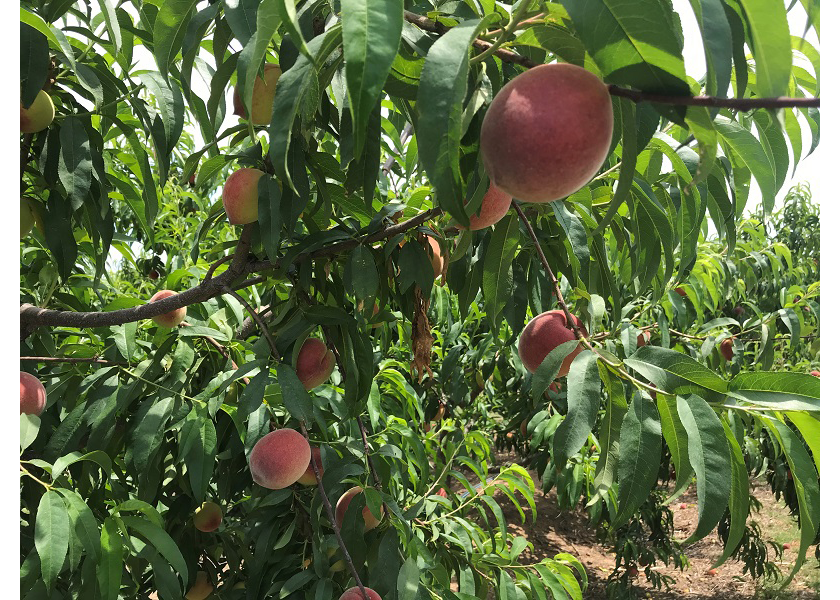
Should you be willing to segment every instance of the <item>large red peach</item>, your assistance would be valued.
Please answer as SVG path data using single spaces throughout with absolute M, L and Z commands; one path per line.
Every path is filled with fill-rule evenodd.
M 296 374 L 307 390 L 311 390 L 327 381 L 335 367 L 336 363 L 335 355 L 326 346 L 322 341 L 316 338 L 308 338 L 300 348 L 295 365 Z
M 36 133 L 48 127 L 54 119 L 55 115 L 55 110 L 53 102 L 50 96 L 44 90 L 40 90 L 32 104 L 28 108 L 24 108 L 22 101 L 20 107 L 20 131 L 23 133 Z
M 364 600 L 364 597 L 359 587 L 348 588 L 340 597 L 339 600 Z M 381 600 L 381 596 L 370 588 L 365 587 L 364 589 L 367 596 L 368 600 Z
M 563 343 L 576 339 L 573 329 L 567 326 L 565 313 L 561 310 L 550 310 L 535 317 L 527 324 L 519 338 L 518 347 L 518 352 L 523 364 L 528 371 L 534 373 L 549 353 Z M 558 378 L 568 374 L 572 362 L 582 349 L 579 345 L 563 362 L 557 374 Z M 589 335 L 582 323 L 577 317 L 573 316 L 574 321 L 584 336 Z
M 734 355 L 733 338 L 726 338 L 720 343 L 720 347 L 721 353 L 726 361 L 731 361 Z
M 222 522 L 222 510 L 220 506 L 213 502 L 204 502 L 194 513 L 193 521 L 196 528 L 203 532 L 211 532 L 216 530 Z
M 20 414 L 25 414 L 39 416 L 43 413 L 46 403 L 46 392 L 45 388 L 39 379 L 27 372 L 20 371 Z
M 254 125 L 270 125 L 277 83 L 282 71 L 278 64 L 268 63 L 264 67 L 264 79 L 258 75 L 255 81 L 252 95 L 250 115 L 251 120 Z M 238 88 L 235 88 L 233 98 L 234 114 L 246 118 L 244 107 Z
M 480 146 L 485 168 L 494 184 L 515 198 L 528 202 L 549 202 L 571 195 L 589 182 L 607 158 L 612 138 L 613 114 L 611 99 L 606 85 L 594 74 L 578 66 L 564 63 L 541 65 L 524 72 L 505 85 L 492 101 L 482 124 Z
M 500 221 L 508 213 L 512 201 L 512 197 L 491 183 L 481 202 L 479 214 L 475 214 L 470 217 L 470 230 L 478 230 L 486 228 Z M 455 227 L 462 230 L 465 227 L 455 221 Z
M 152 321 L 161 327 L 172 328 L 176 327 L 184 320 L 187 311 L 187 307 L 181 307 L 173 311 L 152 317 Z M 149 302 L 153 302 L 176 295 L 177 293 L 170 290 L 164 289 L 153 295 Z
M 311 455 L 311 449 L 304 436 L 295 430 L 286 428 L 273 431 L 261 438 L 254 446 L 249 458 L 249 466 L 254 482 L 263 487 L 275 490 L 286 488 L 299 480 L 306 470 L 309 464 Z
M 340 529 L 346 512 L 353 497 L 362 492 L 362 487 L 356 486 L 347 491 L 341 496 L 336 504 L 335 511 L 336 521 Z M 375 517 L 367 506 L 363 507 L 362 514 L 365 524 L 364 531 L 368 531 L 376 527 L 381 521 Z M 384 504 L 382 509 L 384 512 Z
M 185 596 L 185 600 L 205 600 L 214 592 L 214 586 L 210 583 L 208 574 L 203 571 L 198 571 L 196 575 L 196 580 L 194 584 L 186 594 Z
M 297 483 L 308 486 L 312 486 L 317 484 L 317 479 L 310 461 L 304 474 L 298 479 Z M 323 476 L 324 471 L 323 470 L 321 455 L 319 447 L 313 445 L 311 448 L 311 454 L 317 466 L 319 473 Z
M 259 194 L 258 189 L 259 181 L 266 173 L 258 169 L 252 168 L 241 168 L 234 172 L 227 178 L 222 191 L 222 198 L 225 211 L 231 224 L 239 225 L 252 223 L 258 221 L 258 204 Z M 274 179 L 276 184 L 281 187 L 279 180 Z

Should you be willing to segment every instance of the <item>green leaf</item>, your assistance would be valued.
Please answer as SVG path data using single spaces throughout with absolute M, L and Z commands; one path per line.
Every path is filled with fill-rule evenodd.
M 398 597 L 399 600 L 414 600 L 418 597 L 420 582 L 420 571 L 415 559 L 408 557 L 400 569 L 397 581 Z
M 20 446 L 21 452 L 30 446 L 36 439 L 39 431 L 41 422 L 39 416 L 20 413 Z
M 611 201 L 601 221 L 596 228 L 592 235 L 602 233 L 612 221 L 621 206 L 627 198 L 631 189 L 636 171 L 636 162 L 640 149 L 637 144 L 637 130 L 638 130 L 635 105 L 629 99 L 620 98 L 618 102 L 622 127 L 622 135 L 621 139 L 622 151 L 618 183 Z
M 53 590 L 67 554 L 69 545 L 70 525 L 65 505 L 60 495 L 52 490 L 47 490 L 39 502 L 35 523 L 34 542 L 40 561 L 43 580 L 48 590 Z
M 155 548 L 173 567 L 178 573 L 185 583 L 188 579 L 188 569 L 185 561 L 178 547 L 168 533 L 158 526 L 144 519 L 134 516 L 127 515 L 120 517 L 126 526 L 134 530 L 148 540 Z
M 536 401 L 540 401 L 544 393 L 555 379 L 564 361 L 580 344 L 579 340 L 571 340 L 559 345 L 550 352 L 543 361 L 532 376 L 531 385 L 531 390 L 532 398 Z
M 28 24 L 20 22 L 20 64 L 21 104 L 25 107 L 30 107 L 47 79 L 49 68 L 49 45 L 45 35 Z
M 278 257 L 279 246 L 282 240 L 283 229 L 282 222 L 283 213 L 282 200 L 282 191 L 276 179 L 271 176 L 261 176 L 258 182 L 258 214 L 259 230 L 263 246 L 270 261 L 276 261 Z
M 743 453 L 737 439 L 726 422 L 722 421 L 726 436 L 729 443 L 730 461 L 732 466 L 731 477 L 731 490 L 729 498 L 730 523 L 727 541 L 722 554 L 711 568 L 715 568 L 723 564 L 728 557 L 732 554 L 740 543 L 744 533 L 749 512 L 750 484 Z
M 618 471 L 619 475 L 618 506 L 618 514 L 611 524 L 613 528 L 620 526 L 638 509 L 647 498 L 656 483 L 661 451 L 662 432 L 658 413 L 652 400 L 636 392 L 621 426 L 619 445 L 620 451 Z
M 775 200 L 775 173 L 772 159 L 768 156 L 760 142 L 753 136 L 751 132 L 735 121 L 731 121 L 723 117 L 716 117 L 715 126 L 722 139 L 731 150 L 747 167 L 756 180 L 762 193 L 764 210 L 768 215 L 772 212 Z
M 730 82 L 732 67 L 732 37 L 728 21 L 721 0 L 690 0 L 694 12 L 702 35 L 707 68 L 706 83 L 706 93 L 711 96 L 726 96 Z
M 812 453 L 817 471 L 820 472 L 820 421 L 810 414 L 797 412 L 788 412 L 784 415 L 790 419 L 799 431 Z
M 819 412 L 820 408 L 820 384 L 819 379 L 808 374 L 787 372 L 749 372 L 738 374 L 729 384 L 728 396 L 746 403 L 781 410 L 792 411 L 799 410 Z
M 619 440 L 622 423 L 628 409 L 623 384 L 617 377 L 613 376 L 603 364 L 599 362 L 599 370 L 608 394 L 608 401 L 605 408 L 605 412 L 600 424 L 599 443 L 601 452 L 596 468 L 596 473 L 593 483 L 596 489 L 586 508 L 594 505 L 601 499 L 606 497 L 615 480 L 619 459 L 620 451 Z
M 699 521 L 695 531 L 685 543 L 689 544 L 706 536 L 715 526 L 723 515 L 726 508 L 732 482 L 729 443 L 720 420 L 708 403 L 697 395 L 692 394 L 685 398 L 681 396 L 677 398 L 677 407 L 680 419 L 686 431 L 688 438 L 689 459 L 696 474 L 699 517 Z
M 283 20 L 281 13 L 285 13 L 288 9 L 283 0 L 263 0 L 258 8 L 256 18 L 256 31 L 244 46 L 238 62 L 239 81 L 237 86 L 244 107 L 249 111 L 252 104 L 252 100 L 254 85 L 260 71 L 263 67 L 267 48 L 273 36 L 277 34 L 279 26 Z M 294 3 L 291 2 L 292 15 L 295 15 Z M 297 27 L 297 21 L 292 19 L 294 26 Z
M 90 508 L 76 491 L 60 488 L 55 489 L 64 499 L 71 525 L 77 538 L 81 541 L 83 547 L 92 561 L 99 561 L 100 555 L 100 532 L 98 523 Z
M 379 287 L 379 275 L 376 266 L 376 258 L 368 247 L 359 244 L 350 254 L 348 267 L 350 272 L 350 277 L 345 270 L 345 279 L 349 279 L 348 283 L 351 291 L 356 298 L 364 300 L 372 298 L 376 295 Z
M 513 279 L 511 267 L 519 245 L 519 222 L 517 216 L 512 214 L 507 216 L 493 228 L 488 249 L 485 255 L 482 288 L 487 316 L 496 329 L 500 314 L 511 296 Z
M 659 388 L 677 394 L 686 392 L 697 387 L 720 393 L 727 393 L 727 383 L 712 371 L 687 355 L 669 349 L 652 346 L 643 346 L 634 353 L 631 358 L 624 360 L 627 365 L 641 374 Z
M 123 543 L 119 530 L 118 518 L 108 516 L 103 523 L 100 539 L 101 552 L 96 572 L 101 598 L 105 600 L 118 600 L 121 583 L 123 568 Z
M 52 476 L 52 480 L 56 481 L 67 468 L 71 465 L 81 461 L 90 461 L 99 465 L 108 476 L 110 476 L 112 469 L 111 459 L 106 453 L 100 450 L 96 450 L 85 454 L 78 452 L 73 452 L 56 460 L 53 466 Z
M 359 158 L 364 147 L 369 115 L 379 99 L 400 44 L 403 21 L 403 5 L 392 0 L 345 0 L 342 4 L 342 27 L 343 47 L 346 70 L 346 82 L 354 128 L 354 155 Z
M 667 505 L 681 495 L 690 484 L 694 473 L 689 459 L 688 436 L 685 428 L 679 418 L 676 397 L 659 394 L 656 399 L 661 421 L 662 432 L 674 463 L 676 475 L 675 490 L 662 504 Z
M 479 32 L 498 17 L 492 13 L 483 19 L 464 21 L 448 31 L 433 44 L 426 57 L 417 94 L 416 136 L 420 160 L 429 178 L 437 189 L 437 198 L 441 207 L 463 226 L 469 226 L 469 220 L 463 205 L 463 182 L 459 164 L 459 151 L 462 132 L 462 106 L 467 95 L 470 51 L 472 44 Z
M 189 478 L 191 490 L 196 499 L 204 498 L 213 475 L 217 450 L 217 435 L 215 426 L 211 418 L 201 416 L 197 416 L 192 419 L 188 419 L 181 433 L 181 437 L 179 446 Z
M 679 42 L 670 15 L 666 12 L 665 5 L 658 0 L 638 0 L 633 3 L 631 11 L 623 0 L 590 0 L 586 2 L 575 0 L 563 0 L 562 3 L 570 15 L 578 34 L 608 83 L 625 84 L 647 92 L 666 94 L 689 95 L 690 91 L 685 79 L 686 75 Z
M 180 48 L 192 13 L 198 0 L 168 0 L 161 5 L 154 23 L 153 34 L 154 56 L 158 67 L 164 79 L 169 80 L 169 68 Z
M 314 420 L 314 409 L 311 397 L 304 387 L 294 370 L 288 365 L 280 364 L 277 368 L 277 376 L 281 389 L 283 405 L 292 417 L 297 420 L 303 421 L 307 428 L 311 427 Z
M 554 433 L 552 444 L 552 458 L 557 468 L 563 468 L 570 457 L 578 452 L 587 439 L 595 424 L 600 404 L 600 395 L 601 379 L 599 375 L 597 356 L 591 351 L 584 351 L 575 357 L 571 365 L 567 380 L 568 384 L 568 412 L 566 417 Z
M 304 57 L 315 64 L 318 50 L 312 50 L 308 47 L 299 25 L 294 0 L 263 0 L 263 4 L 276 3 L 280 11 L 283 22 L 286 26 L 286 32 L 291 40 Z
M 122 39 L 122 34 L 112 0 L 97 0 L 111 41 L 114 46 L 115 54 L 119 54 L 121 49 Z
M 755 60 L 757 95 L 764 97 L 775 97 L 784 96 L 787 92 L 793 61 L 788 22 L 784 0 L 740 0 L 739 4 L 743 9 L 748 22 L 750 35 L 746 38 Z
M 589 276 L 590 250 L 588 244 L 588 235 L 586 227 L 573 209 L 563 200 L 552 202 L 551 204 L 555 217 L 566 235 L 565 243 L 570 250 L 569 259 L 575 273 L 581 281 L 587 281 Z
M 87 198 L 91 186 L 92 166 L 90 144 L 85 127 L 79 118 L 71 117 L 64 120 L 60 129 L 60 136 L 61 152 L 59 157 L 58 168 L 59 179 L 64 187 L 68 198 L 74 211 L 81 207 Z

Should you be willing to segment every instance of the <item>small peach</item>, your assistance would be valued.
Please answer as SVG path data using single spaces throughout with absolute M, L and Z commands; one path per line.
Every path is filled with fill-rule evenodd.
M 25 414 L 39 416 L 43 413 L 46 403 L 46 391 L 44 386 L 39 379 L 27 372 L 20 371 L 20 414 Z
M 170 328 L 176 327 L 184 320 L 187 311 L 187 307 L 182 307 L 169 312 L 151 318 L 151 320 L 161 327 Z M 177 295 L 174 291 L 164 289 L 153 295 L 149 302 L 155 302 L 162 299 Z

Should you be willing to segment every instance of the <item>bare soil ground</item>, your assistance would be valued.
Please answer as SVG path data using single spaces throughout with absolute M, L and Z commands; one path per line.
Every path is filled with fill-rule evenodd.
M 780 590 L 770 582 L 756 581 L 742 572 L 743 564 L 730 559 L 718 568 L 714 574 L 707 573 L 724 548 L 714 533 L 694 544 L 686 552 L 690 564 L 683 572 L 677 567 L 654 566 L 659 571 L 677 580 L 670 590 L 656 590 L 646 579 L 642 570 L 636 581 L 638 597 L 656 600 L 695 599 L 700 600 L 744 600 L 749 599 L 816 600 L 819 596 L 819 563 L 814 557 L 814 548 L 809 549 L 807 562 L 788 588 Z M 554 489 L 544 496 L 538 488 L 535 499 L 538 517 L 533 525 L 530 516 L 523 527 L 516 510 L 502 494 L 499 498 L 511 531 L 527 538 L 534 546 L 533 551 L 526 550 L 522 558 L 537 560 L 567 551 L 578 557 L 586 568 L 590 583 L 583 597 L 592 600 L 606 598 L 606 582 L 616 563 L 609 548 L 600 544 L 584 510 L 579 508 L 571 513 L 558 508 Z M 799 548 L 798 530 L 794 519 L 782 502 L 777 502 L 768 486 L 756 481 L 752 492 L 762 503 L 762 510 L 751 517 L 758 521 L 765 538 L 792 545 L 777 562 L 784 576 L 790 571 Z M 697 523 L 696 491 L 693 486 L 670 506 L 674 513 L 675 536 L 679 539 L 689 538 Z M 517 461 L 516 454 L 511 453 L 498 456 L 501 465 Z M 536 483 L 538 479 L 536 472 L 529 471 Z M 776 554 L 768 548 L 768 555 L 772 558 Z

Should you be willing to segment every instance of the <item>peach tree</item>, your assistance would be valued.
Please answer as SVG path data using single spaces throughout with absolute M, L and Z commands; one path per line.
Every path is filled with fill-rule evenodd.
M 592 479 L 612 528 L 633 519 L 655 491 L 663 453 L 674 466 L 677 490 L 696 480 L 700 511 L 695 541 L 725 521 L 729 533 L 721 562 L 734 553 L 745 534 L 750 491 L 741 432 L 746 423 L 767 435 L 789 467 L 803 536 L 791 579 L 819 529 L 819 384 L 801 364 L 777 364 L 776 336 L 818 336 L 818 278 L 782 279 L 800 266 L 794 239 L 745 248 L 744 235 L 759 241 L 788 174 L 819 141 L 819 52 L 791 29 L 783 0 L 693 0 L 681 18 L 668 1 L 452 2 L 222 0 L 25 0 L 20 7 L 21 75 L 21 590 L 24 598 L 287 598 L 365 600 L 582 597 L 589 578 L 572 553 L 531 561 L 532 543 L 510 530 L 503 504 L 523 520 L 536 520 L 535 483 L 524 466 L 493 464 L 492 394 L 528 405 L 526 432 L 543 444 L 541 482 L 547 490 L 595 435 L 602 450 Z M 682 18 L 697 21 L 707 70 L 699 81 L 685 73 Z M 819 3 L 801 0 L 796 5 L 819 36 Z M 754 180 L 762 207 L 753 220 L 743 215 Z M 767 302 L 760 285 L 777 286 L 782 307 Z M 762 335 L 758 352 L 744 349 L 750 332 Z

